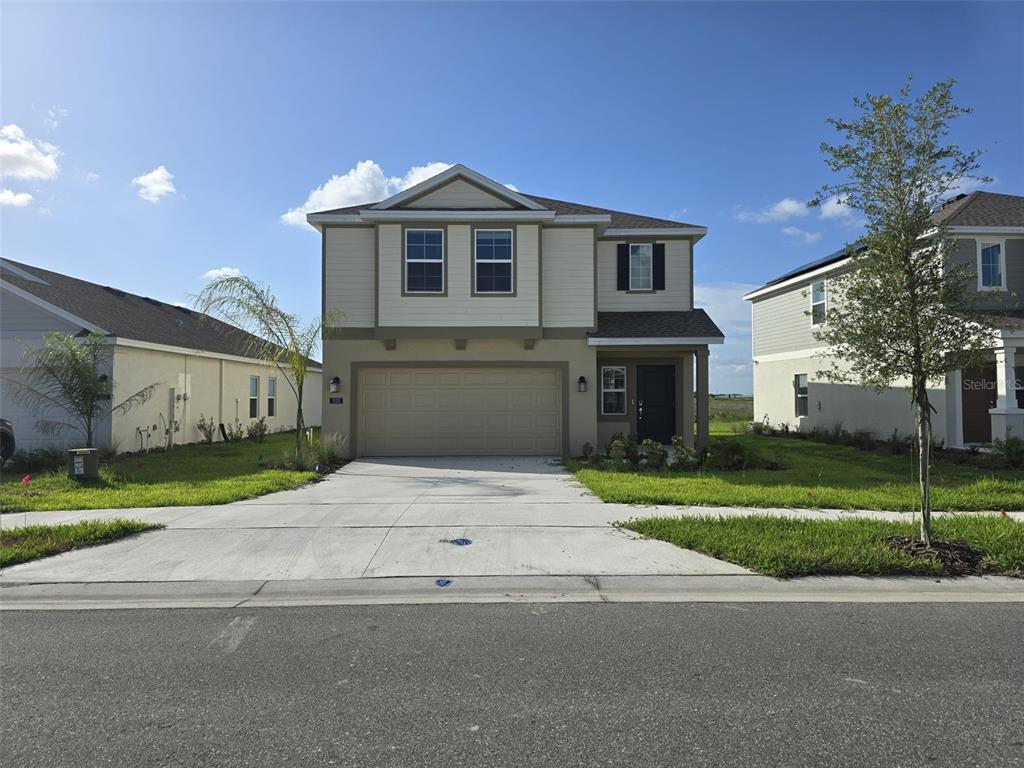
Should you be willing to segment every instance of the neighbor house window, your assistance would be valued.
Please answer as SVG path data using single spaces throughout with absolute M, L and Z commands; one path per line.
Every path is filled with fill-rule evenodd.
M 629 244 L 629 289 L 636 291 L 648 291 L 653 290 L 653 244 L 647 243 L 643 244 Z
M 444 292 L 444 232 L 440 229 L 406 229 L 405 234 L 405 293 L 434 293 L 439 294 Z
M 797 374 L 794 379 L 795 401 L 795 416 L 800 417 L 808 415 L 808 378 L 807 374 Z
M 626 415 L 626 366 L 608 366 L 601 369 L 602 377 L 602 415 Z
M 267 384 L 267 416 L 271 418 L 276 416 L 276 377 L 268 377 Z
M 258 418 L 259 384 L 259 376 L 250 376 L 249 414 L 249 418 Z
M 1004 250 L 1002 242 L 979 242 L 978 268 L 979 280 L 979 290 L 1005 290 Z
M 1016 404 L 1018 408 L 1024 409 L 1024 366 L 1017 366 L 1015 369 Z
M 816 326 L 825 323 L 827 312 L 827 289 L 825 280 L 811 282 L 811 318 L 812 326 Z
M 509 294 L 513 292 L 513 230 L 475 230 L 475 257 L 474 276 L 476 293 L 498 293 Z

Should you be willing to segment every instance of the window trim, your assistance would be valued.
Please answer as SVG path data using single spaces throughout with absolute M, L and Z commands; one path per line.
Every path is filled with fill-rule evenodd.
M 627 243 L 628 250 L 627 254 L 628 260 L 628 292 L 633 293 L 654 293 L 654 241 L 650 242 L 631 242 Z M 633 246 L 647 246 L 650 250 L 649 256 L 650 260 L 650 286 L 647 288 L 638 288 L 633 286 L 633 272 L 632 268 L 633 250 Z
M 624 365 L 606 365 L 600 367 L 600 380 L 601 408 L 600 412 L 602 416 L 628 416 L 628 366 Z M 605 410 L 604 394 L 607 392 L 623 392 L 623 410 L 620 412 L 609 412 Z M 622 372 L 623 384 L 621 389 L 606 389 L 604 372 L 611 369 L 619 370 Z
M 829 295 L 827 278 L 823 277 L 813 281 L 809 284 L 810 318 L 812 328 L 826 325 L 828 320 L 828 301 Z M 819 302 L 814 302 L 814 287 L 815 283 L 821 283 L 823 287 L 824 299 Z M 814 307 L 819 304 L 824 306 L 824 319 L 820 322 L 815 323 L 814 316 Z
M 260 377 L 257 375 L 250 375 L 249 380 L 249 419 L 259 419 L 259 406 L 260 390 L 259 383 Z M 254 396 L 253 392 L 253 382 L 255 382 L 256 387 Z M 255 416 L 253 413 L 255 404 Z
M 267 418 L 276 418 L 276 394 L 277 376 L 268 376 L 267 379 L 266 398 L 267 404 Z M 273 387 L 271 387 L 271 382 L 273 382 Z
M 471 297 L 515 297 L 517 293 L 517 268 L 518 264 L 516 231 L 514 227 L 474 226 L 471 231 L 473 252 L 471 268 Z M 480 291 L 477 287 L 477 236 L 478 232 L 509 232 L 511 240 L 511 255 L 508 261 L 511 266 L 511 291 Z M 488 260 L 494 263 L 506 263 L 506 260 Z
M 800 419 L 807 418 L 809 414 L 809 383 L 810 385 L 809 375 L 805 373 L 798 373 L 793 376 L 794 399 L 794 417 Z M 805 379 L 805 394 L 800 394 L 799 379 L 802 375 Z M 799 405 L 802 399 L 805 404 L 805 413 L 801 414 Z
M 402 296 L 415 297 L 419 296 L 428 297 L 446 297 L 448 289 L 447 227 L 443 226 L 402 226 L 402 245 L 401 273 Z M 442 256 L 440 260 L 442 267 L 442 291 L 408 291 L 408 235 L 409 231 L 433 231 L 441 233 Z M 436 259 L 422 260 L 417 258 L 416 262 L 437 263 Z
M 977 291 L 982 292 L 1004 292 L 1008 291 L 1006 268 L 1006 238 L 991 238 L 983 239 L 979 236 L 976 240 Z M 1001 284 L 997 286 L 983 286 L 982 253 L 984 247 L 999 245 L 999 261 Z

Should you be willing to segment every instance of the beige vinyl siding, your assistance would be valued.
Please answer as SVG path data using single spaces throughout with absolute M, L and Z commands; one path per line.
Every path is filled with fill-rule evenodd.
M 591 327 L 594 323 L 594 232 L 590 227 L 545 228 L 543 232 L 543 323 L 545 327 Z
M 988 291 L 976 292 L 979 308 L 988 309 L 1024 309 L 1024 238 L 1006 238 L 1004 263 L 1006 274 L 1007 291 Z M 958 239 L 949 257 L 951 263 L 964 266 L 970 275 L 970 287 L 976 289 L 978 284 L 977 271 L 978 262 L 977 239 Z M 990 238 L 982 236 L 981 241 L 1004 241 L 1003 237 L 995 235 Z
M 662 311 L 687 311 L 692 309 L 691 282 L 691 247 L 688 240 L 664 240 L 665 256 L 665 290 L 648 293 L 632 293 L 617 290 L 617 241 L 599 241 L 598 246 L 598 311 L 634 311 L 639 310 Z
M 811 319 L 807 313 L 810 308 L 810 280 L 779 294 L 772 295 L 752 302 L 752 340 L 754 356 L 809 349 L 822 346 L 814 337 L 812 332 Z
M 374 227 L 331 227 L 326 229 L 325 300 L 327 312 L 337 311 L 341 313 L 330 324 L 337 327 L 373 327 L 375 323 L 374 290 Z
M 463 209 L 486 208 L 505 209 L 512 208 L 511 204 L 461 179 L 457 179 L 401 207 L 433 209 Z
M 445 284 L 447 296 L 423 295 L 403 296 L 402 226 L 388 224 L 379 226 L 378 244 L 380 252 L 379 292 L 380 308 L 380 327 L 439 326 L 449 327 L 472 326 L 530 327 L 539 325 L 538 308 L 539 283 L 538 274 L 538 228 L 537 224 L 509 225 L 494 223 L 494 228 L 512 228 L 515 233 L 515 295 L 472 296 L 473 245 L 471 225 L 455 224 L 445 226 L 446 248 Z

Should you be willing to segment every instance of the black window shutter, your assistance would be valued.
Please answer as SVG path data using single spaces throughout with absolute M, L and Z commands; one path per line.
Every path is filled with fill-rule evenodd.
M 655 243 L 653 246 L 653 290 L 665 290 L 665 243 Z
M 617 245 L 617 290 L 622 291 L 629 291 L 629 246 L 625 243 L 621 243 Z

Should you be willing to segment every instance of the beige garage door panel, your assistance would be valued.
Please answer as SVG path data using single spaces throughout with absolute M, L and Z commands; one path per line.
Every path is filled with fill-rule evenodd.
M 368 369 L 361 371 L 358 401 L 360 455 L 397 455 L 488 454 L 497 455 L 560 455 L 562 451 L 562 374 L 556 369 L 467 369 Z

